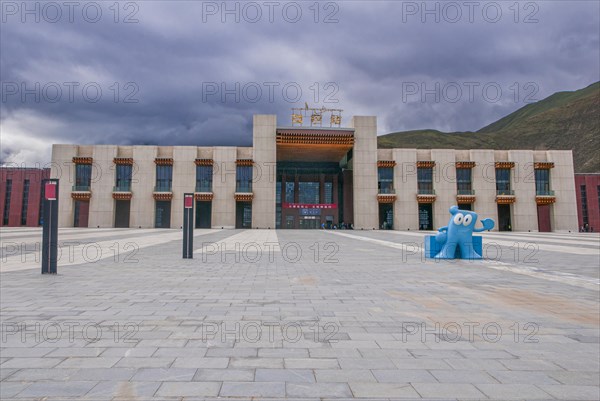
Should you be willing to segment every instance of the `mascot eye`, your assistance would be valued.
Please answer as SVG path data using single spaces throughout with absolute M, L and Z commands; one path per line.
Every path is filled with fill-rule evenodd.
M 472 216 L 469 214 L 467 214 L 464 218 L 463 225 L 465 226 L 469 226 L 471 224 L 472 220 Z
M 462 224 L 463 220 L 464 217 L 462 213 L 458 213 L 454 216 L 453 220 L 454 224 L 458 225 Z

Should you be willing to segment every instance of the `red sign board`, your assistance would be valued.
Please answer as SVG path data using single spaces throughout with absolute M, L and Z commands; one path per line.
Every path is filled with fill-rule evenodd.
M 46 182 L 44 192 L 46 201 L 47 200 L 56 200 L 57 187 L 56 182 Z
M 192 208 L 193 206 L 193 196 L 189 195 L 186 195 L 184 198 L 184 208 Z
M 283 208 L 296 209 L 337 209 L 337 204 L 310 204 L 290 203 L 283 203 Z

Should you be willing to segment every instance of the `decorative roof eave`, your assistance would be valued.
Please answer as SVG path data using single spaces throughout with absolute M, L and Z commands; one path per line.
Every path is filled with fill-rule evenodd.
M 396 161 L 390 160 L 378 160 L 377 165 L 378 167 L 387 168 L 391 168 L 396 166 Z
M 552 204 L 556 202 L 556 197 L 554 196 L 536 196 L 536 204 L 539 205 L 545 205 Z
M 156 165 L 165 166 L 167 165 L 172 166 L 173 164 L 173 158 L 155 158 L 155 163 Z
M 195 159 L 195 165 L 198 166 L 212 166 L 214 162 L 213 159 L 202 159 L 199 158 Z
M 88 201 L 90 200 L 92 195 L 91 192 L 87 191 L 83 191 L 85 192 L 71 192 L 71 198 L 75 200 L 84 201 Z
M 515 162 L 507 161 L 498 161 L 500 162 L 495 162 L 495 168 L 498 169 L 511 169 L 515 167 Z
M 214 196 L 212 192 L 207 192 L 203 193 L 196 193 L 195 192 L 194 197 L 196 201 L 212 201 Z
M 378 194 L 377 198 L 379 203 L 394 203 L 396 200 L 397 196 L 394 194 Z
M 426 203 L 434 203 L 436 199 L 436 195 L 429 195 L 431 194 L 425 195 L 421 194 L 417 194 L 417 202 L 425 204 Z
M 113 163 L 116 165 L 133 165 L 133 158 L 127 157 L 116 157 L 113 159 Z
M 235 201 L 242 201 L 246 202 L 254 200 L 253 199 L 253 193 L 234 193 Z
M 239 166 L 252 166 L 254 163 L 252 159 L 237 159 L 236 161 L 236 165 Z
M 417 168 L 431 168 L 435 167 L 435 161 L 417 161 L 416 164 Z
M 476 199 L 476 196 L 474 195 L 457 195 L 457 202 L 462 203 L 474 203 Z
M 512 204 L 516 202 L 516 197 L 513 195 L 500 195 L 496 196 L 496 203 L 499 204 Z
M 93 162 L 93 158 L 91 157 L 74 157 L 73 156 L 72 161 L 74 164 L 87 165 L 91 165 Z
M 537 170 L 551 169 L 555 166 L 554 162 L 535 162 L 534 165 L 534 169 Z
M 112 197 L 116 200 L 131 200 L 132 198 L 132 193 L 130 192 L 113 192 Z
M 153 195 L 154 200 L 159 201 L 171 201 L 173 196 L 174 195 L 170 192 L 154 192 Z
M 473 161 L 458 161 L 456 162 L 455 163 L 455 167 L 458 168 L 474 168 L 476 163 Z

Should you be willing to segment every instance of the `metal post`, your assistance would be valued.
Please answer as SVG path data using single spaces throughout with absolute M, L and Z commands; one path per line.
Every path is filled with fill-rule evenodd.
M 42 253 L 42 257 L 41 274 L 57 274 L 57 261 L 58 229 L 58 221 L 59 183 L 59 179 L 42 179 L 43 203 L 43 230 Z
M 183 259 L 193 259 L 193 227 L 194 205 L 194 193 L 185 193 L 184 196 L 183 226 Z

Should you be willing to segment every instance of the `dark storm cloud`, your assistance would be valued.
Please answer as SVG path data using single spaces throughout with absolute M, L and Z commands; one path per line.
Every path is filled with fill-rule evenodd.
M 308 104 L 344 108 L 345 124 L 351 115 L 378 115 L 380 133 L 411 129 L 476 130 L 534 100 L 540 100 L 556 91 L 578 89 L 599 80 L 599 7 L 597 2 L 520 2 L 517 15 L 513 2 L 480 2 L 471 16 L 464 2 L 427 2 L 426 7 L 434 13 L 424 13 L 423 2 L 321 2 L 316 24 L 313 2 L 299 3 L 303 15 L 297 23 L 289 22 L 295 17 L 293 7 L 283 16 L 284 1 L 276 8 L 270 23 L 267 3 L 257 2 L 264 14 L 255 24 L 247 21 L 255 16 L 251 6 L 236 24 L 234 15 L 203 15 L 204 11 L 222 7 L 223 2 L 141 2 L 122 3 L 117 24 L 111 3 L 98 2 L 104 14 L 96 24 L 85 20 L 81 14 L 82 2 L 70 23 L 63 7 L 63 16 L 57 24 L 44 21 L 44 3 L 40 3 L 40 22 L 18 10 L 7 8 L 6 3 L 21 6 L 22 2 L 3 2 L 0 72 L 2 83 L 2 161 L 48 161 L 50 143 L 174 144 L 201 145 L 251 145 L 252 114 L 277 114 L 280 126 L 289 124 L 290 108 Z M 84 97 L 81 90 L 86 83 L 92 98 L 96 87 L 102 89 L 102 97 L 95 103 Z M 21 99 L 22 88 L 34 89 L 40 84 L 39 102 L 32 93 Z M 60 101 L 52 102 L 54 84 L 63 91 Z M 123 19 L 133 11 L 137 23 L 123 23 Z M 221 84 L 237 93 L 221 97 Z M 302 94 L 294 104 L 294 86 L 301 88 Z M 70 82 L 78 83 L 70 100 L 68 94 Z M 206 90 L 217 88 L 220 92 L 211 96 Z M 328 16 L 339 22 L 323 23 Z M 286 97 L 282 90 L 286 84 L 290 87 Z

